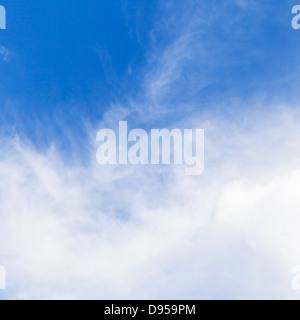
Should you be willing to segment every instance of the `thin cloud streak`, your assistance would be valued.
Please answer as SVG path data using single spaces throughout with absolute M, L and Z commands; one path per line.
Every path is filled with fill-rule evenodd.
M 5 62 L 7 62 L 10 55 L 11 55 L 11 51 L 4 46 L 0 45 L 0 56 L 2 56 L 2 60 Z

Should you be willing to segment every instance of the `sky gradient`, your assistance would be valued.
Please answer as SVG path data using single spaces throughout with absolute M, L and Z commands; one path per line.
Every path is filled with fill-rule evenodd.
M 49 1 L 27 0 L 24 4 L 14 0 L 0 0 L 7 13 L 7 30 L 0 30 L 0 261 L 7 271 L 7 291 L 0 291 L 0 299 L 299 299 L 300 292 L 292 288 L 294 266 L 300 265 L 300 202 L 298 192 L 300 185 L 300 144 L 299 71 L 300 32 L 292 28 L 292 8 L 297 1 L 243 0 L 218 1 L 214 0 L 123 0 Z M 119 121 L 127 121 L 130 128 L 205 128 L 205 171 L 200 177 L 186 177 L 182 169 L 172 166 L 99 166 L 96 161 L 96 132 L 103 128 L 117 128 Z

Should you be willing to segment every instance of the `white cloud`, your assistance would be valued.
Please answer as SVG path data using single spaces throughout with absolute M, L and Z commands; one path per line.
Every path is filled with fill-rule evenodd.
M 300 116 L 285 108 L 263 124 L 255 116 L 233 131 L 223 131 L 222 126 L 230 127 L 230 123 L 207 123 L 207 161 L 205 174 L 200 177 L 185 177 L 184 170 L 173 168 L 140 167 L 134 168 L 102 168 L 92 163 L 89 167 L 71 167 L 64 164 L 53 148 L 48 154 L 42 154 L 16 140 L 1 147 L 0 178 L 0 250 L 1 264 L 6 267 L 8 275 L 6 296 L 17 298 L 256 298 L 294 298 L 296 293 L 291 288 L 291 269 L 300 260 L 299 251 L 300 203 L 297 197 L 300 173 L 299 158 L 299 128 Z M 244 128 L 251 128 L 247 133 Z
M 185 177 L 184 169 L 168 167 L 99 167 L 95 162 L 95 147 L 87 156 L 92 160 L 88 166 L 71 165 L 64 162 L 59 152 L 53 147 L 46 153 L 42 153 L 20 140 L 2 141 L 0 151 L 0 262 L 7 270 L 7 291 L 0 293 L 5 298 L 54 298 L 124 298 L 172 299 L 226 298 L 298 298 L 300 293 L 292 290 L 292 267 L 300 263 L 298 234 L 300 205 L 297 195 L 300 182 L 299 147 L 300 115 L 291 108 L 285 107 L 274 109 L 266 116 L 267 107 L 263 106 L 260 111 L 252 110 L 231 119 L 202 114 L 201 120 L 194 112 L 173 126 L 206 128 L 206 167 L 204 175 L 197 177 Z M 201 57 L 200 67 L 210 62 L 215 69 L 223 60 L 213 59 L 212 45 L 196 44 L 195 29 L 210 22 L 202 19 L 199 25 L 196 18 L 199 12 L 190 0 L 187 11 L 194 13 L 192 20 L 186 13 L 179 22 L 177 13 L 172 19 L 163 21 L 168 32 L 177 24 L 175 36 L 164 50 L 154 53 L 154 62 L 145 73 L 145 108 L 133 99 L 132 108 L 144 122 L 174 110 L 167 97 L 176 95 L 176 82 L 186 85 L 184 74 Z M 115 104 L 104 117 L 103 125 L 111 127 L 131 113 L 128 109 Z M 197 83 L 201 88 L 212 80 L 198 71 Z M 193 108 L 199 101 L 190 101 L 183 109 Z M 204 4 L 203 18 L 210 11 Z M 217 7 L 216 12 L 223 16 L 224 11 Z M 245 1 L 236 1 L 242 8 Z M 178 31 L 187 22 L 185 30 Z

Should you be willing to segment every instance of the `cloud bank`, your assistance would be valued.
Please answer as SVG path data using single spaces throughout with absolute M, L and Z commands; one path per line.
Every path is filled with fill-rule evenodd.
M 300 174 L 299 157 L 299 129 L 300 115 L 292 109 L 280 107 L 267 121 L 262 122 L 258 113 L 244 119 L 243 125 L 234 127 L 233 123 L 220 122 L 198 123 L 206 128 L 206 146 L 207 160 L 205 174 L 200 177 L 186 177 L 182 169 L 174 167 L 98 167 L 91 153 L 91 165 L 86 167 L 65 165 L 55 148 L 43 154 L 17 140 L 3 142 L 1 146 L 0 176 L 1 202 L 0 251 L 2 260 L 8 271 L 9 288 L 4 297 L 27 298 L 148 298 L 152 299 L 181 298 L 293 298 L 298 295 L 291 287 L 293 265 L 299 264 L 299 234 L 298 229 L 300 225 L 298 191 Z

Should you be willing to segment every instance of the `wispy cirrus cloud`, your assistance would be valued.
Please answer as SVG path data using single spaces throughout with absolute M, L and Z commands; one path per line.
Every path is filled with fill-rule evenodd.
M 0 56 L 2 56 L 2 60 L 4 61 L 8 61 L 9 56 L 11 55 L 11 51 L 5 47 L 1 45 L 0 46 Z

